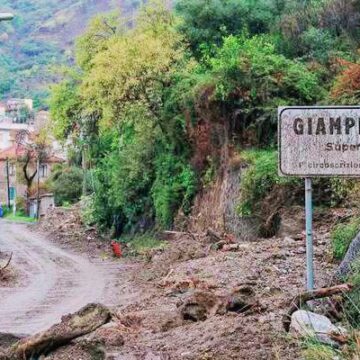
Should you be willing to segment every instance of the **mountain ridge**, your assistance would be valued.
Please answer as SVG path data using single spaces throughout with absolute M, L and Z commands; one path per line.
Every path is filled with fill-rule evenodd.
M 97 14 L 104 13 L 119 8 L 126 13 L 131 11 L 139 5 L 140 1 L 136 0 L 64 0 L 60 1 L 52 0 L 38 0 L 34 1 L 24 0 L 0 0 L 0 11 L 9 11 L 15 13 L 15 18 L 12 22 L 0 23 L 0 93 L 3 100 L 11 97 L 34 98 L 36 107 L 41 108 L 46 107 L 46 99 L 48 94 L 49 84 L 53 82 L 54 76 L 51 70 L 53 66 L 70 63 L 72 59 L 72 50 L 75 39 L 85 30 L 90 19 Z

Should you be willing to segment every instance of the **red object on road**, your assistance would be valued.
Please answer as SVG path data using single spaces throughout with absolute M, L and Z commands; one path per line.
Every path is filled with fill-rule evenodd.
M 120 244 L 114 241 L 112 241 L 111 244 L 112 249 L 114 254 L 114 256 L 119 258 L 122 257 L 122 253 L 121 246 Z

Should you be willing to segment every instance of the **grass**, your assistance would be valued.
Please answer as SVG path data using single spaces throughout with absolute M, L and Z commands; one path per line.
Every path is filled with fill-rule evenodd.
M 339 353 L 335 350 L 329 346 L 314 342 L 309 341 L 309 342 L 305 344 L 305 348 L 303 351 L 303 356 L 305 360 L 328 360 L 336 358 L 336 356 L 339 356 Z M 338 357 L 339 359 L 340 360 L 342 358 Z
M 14 222 L 19 222 L 34 223 L 38 221 L 34 218 L 28 217 L 21 213 L 17 213 L 15 216 L 13 213 L 7 213 L 9 214 L 5 214 L 4 219 Z
M 334 227 L 331 233 L 331 238 L 333 255 L 336 260 L 342 260 L 344 257 L 352 241 L 360 230 L 360 218 L 354 218 L 349 223 L 345 224 L 340 224 Z
M 146 255 L 149 251 L 154 250 L 160 250 L 165 248 L 166 246 L 166 242 L 164 242 L 156 238 L 150 234 L 144 234 L 139 236 L 131 237 L 123 237 L 120 242 L 126 243 L 133 252 L 138 255 Z

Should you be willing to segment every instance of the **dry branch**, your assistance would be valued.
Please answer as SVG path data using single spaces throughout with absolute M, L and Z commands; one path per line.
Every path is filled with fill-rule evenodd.
M 176 238 L 180 236 L 188 236 L 196 240 L 197 237 L 201 235 L 198 234 L 189 232 L 173 231 L 163 231 L 162 233 L 164 241 L 165 240 L 169 240 L 169 241 L 174 238 Z
M 4 270 L 9 266 L 12 259 L 13 253 L 11 253 L 9 258 L 6 264 L 4 264 L 6 265 L 0 268 L 0 273 Z
M 89 304 L 77 312 L 63 317 L 61 323 L 55 325 L 45 331 L 21 340 L 10 348 L 6 353 L 5 357 L 0 355 L 0 360 L 25 360 L 37 358 L 41 355 L 45 355 L 61 346 L 68 344 L 72 340 L 76 338 L 90 333 L 110 321 L 111 315 L 109 309 L 100 304 Z
M 283 320 L 283 325 L 286 331 L 289 331 L 291 322 L 291 318 L 292 314 L 298 310 L 307 302 L 311 300 L 334 296 L 334 295 L 346 293 L 352 290 L 353 286 L 350 284 L 342 284 L 332 287 L 326 288 L 322 288 L 314 291 L 310 291 L 297 295 L 292 301 L 288 312 L 284 315 Z

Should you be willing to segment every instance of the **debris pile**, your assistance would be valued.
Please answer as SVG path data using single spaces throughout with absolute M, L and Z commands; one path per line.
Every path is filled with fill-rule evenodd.
M 53 208 L 40 222 L 38 226 L 39 231 L 47 233 L 51 239 L 64 246 L 69 246 L 76 250 L 85 251 L 91 255 L 95 255 L 101 252 L 110 252 L 109 243 L 103 239 L 102 235 L 97 231 L 96 227 L 90 227 L 83 223 L 81 213 L 80 205 L 76 204 L 69 208 Z

